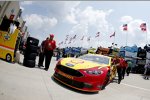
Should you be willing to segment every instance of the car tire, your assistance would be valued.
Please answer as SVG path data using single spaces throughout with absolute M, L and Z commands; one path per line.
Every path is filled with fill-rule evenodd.
M 24 57 L 29 60 L 35 60 L 37 55 L 37 53 L 27 53 L 29 54 L 26 53 Z
M 108 71 L 105 79 L 103 85 L 102 84 L 101 90 L 104 90 L 107 85 L 109 82 L 110 75 L 110 71 Z
M 12 61 L 12 57 L 11 54 L 7 54 L 6 56 L 6 60 L 7 62 L 11 62 Z
M 35 63 L 37 63 L 33 60 L 29 60 L 25 58 L 24 59 L 23 64 L 24 66 L 32 68 L 35 67 Z
M 26 52 L 35 53 L 37 53 L 38 47 L 38 46 L 31 45 L 27 45 L 26 50 Z
M 31 37 L 28 37 L 27 40 L 27 45 L 31 45 L 38 46 L 39 42 L 39 40 L 35 38 Z

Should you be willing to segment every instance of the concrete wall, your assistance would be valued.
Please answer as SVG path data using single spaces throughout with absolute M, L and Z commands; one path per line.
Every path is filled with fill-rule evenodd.
M 2 7 L 6 1 L 0 1 L 0 8 L 2 8 Z
M 11 14 L 15 15 L 13 20 L 17 20 L 17 18 L 20 8 L 19 1 L 0 1 L 1 8 L 0 11 L 0 25 L 2 21 L 5 15 L 6 15 L 7 19 L 8 17 L 9 19 Z
M 5 15 L 9 18 L 11 14 L 14 14 L 15 15 L 13 20 L 17 20 L 17 16 L 19 12 L 20 8 L 19 1 L 11 1 L 11 2 L 8 7 L 5 13 Z M 12 11 L 13 11 L 13 12 L 12 13 Z
M 16 20 L 20 23 L 19 27 L 21 27 L 23 23 L 23 18 L 21 17 L 18 19 Z

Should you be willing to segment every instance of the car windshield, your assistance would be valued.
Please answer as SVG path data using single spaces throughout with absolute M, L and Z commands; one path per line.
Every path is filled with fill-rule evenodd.
M 110 59 L 108 57 L 102 56 L 89 55 L 86 55 L 78 57 L 81 59 L 90 61 L 95 62 L 101 64 L 105 64 L 109 65 L 109 61 Z

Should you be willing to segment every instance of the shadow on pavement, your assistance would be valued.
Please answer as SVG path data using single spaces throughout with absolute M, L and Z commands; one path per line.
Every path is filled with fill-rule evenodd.
M 112 80 L 109 84 L 112 83 L 118 83 L 118 78 L 117 80 L 116 78 Z
M 63 83 L 60 82 L 53 78 L 53 76 L 50 78 L 56 83 L 64 88 L 68 89 L 69 90 L 74 92 L 83 94 L 87 95 L 91 95 L 98 94 L 98 92 L 86 92 L 78 90 L 75 89 L 63 84 Z
M 44 67 L 38 67 L 38 65 L 35 65 L 35 67 L 24 66 L 23 63 L 24 62 L 19 62 L 21 63 L 17 63 L 20 65 L 27 68 L 35 68 L 44 70 Z

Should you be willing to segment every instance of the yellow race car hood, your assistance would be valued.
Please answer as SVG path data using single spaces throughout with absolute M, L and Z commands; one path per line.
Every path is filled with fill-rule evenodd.
M 99 64 L 95 62 L 84 60 L 76 58 L 65 58 L 61 60 L 60 64 L 62 65 L 76 70 L 81 69 L 87 69 L 95 67 L 99 67 L 100 68 L 108 66 L 109 65 L 103 64 Z

